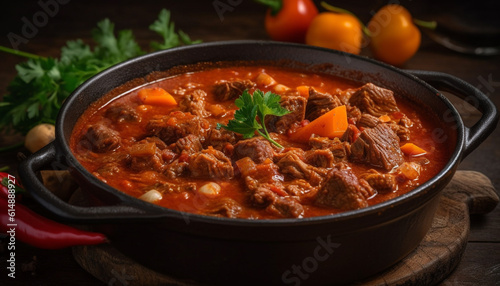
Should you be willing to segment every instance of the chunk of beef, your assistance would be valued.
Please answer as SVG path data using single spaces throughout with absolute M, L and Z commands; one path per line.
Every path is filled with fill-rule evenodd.
M 317 118 L 338 106 L 343 105 L 339 98 L 337 96 L 326 93 L 321 93 L 310 87 L 309 92 L 309 97 L 307 101 L 306 109 L 305 114 L 305 118 L 311 121 Z
M 399 120 L 398 124 L 407 128 L 409 128 L 413 126 L 413 124 L 412 120 L 411 120 L 405 115 Z
M 301 199 L 307 195 L 308 195 L 317 191 L 318 187 L 319 186 L 313 186 L 303 179 L 296 179 L 286 183 L 284 187 L 285 192 L 292 196 L 295 196 L 301 198 Z
M 284 180 L 284 176 L 279 171 L 279 167 L 272 162 L 266 161 L 260 164 L 256 164 L 247 157 L 244 158 L 237 161 L 237 167 L 241 170 L 241 175 L 245 177 L 250 176 L 251 177 L 260 183 L 267 183 L 281 189 L 281 184 Z
M 376 117 L 397 111 L 399 111 L 393 93 L 393 91 L 379 87 L 371 83 L 367 83 L 361 87 L 350 97 L 349 101 L 350 105 L 358 107 L 362 112 L 366 112 Z
M 362 115 L 363 114 L 359 108 L 355 106 L 347 105 L 346 109 L 347 113 L 348 121 L 349 123 L 356 124 L 360 119 Z
M 350 143 L 352 144 L 359 136 L 361 132 L 354 124 L 348 124 L 348 126 L 341 138 L 341 141 Z
M 320 168 L 316 168 L 306 163 L 296 154 L 292 152 L 289 152 L 281 159 L 277 163 L 281 173 L 295 179 L 305 179 L 309 181 L 313 186 L 319 185 L 322 180 L 322 176 L 326 171 Z
M 185 182 L 178 184 L 179 183 L 167 182 L 157 182 L 156 184 L 150 185 L 147 186 L 142 189 L 142 192 L 145 193 L 151 190 L 156 190 L 163 194 L 179 193 L 188 192 L 193 192 L 197 189 L 196 183 L 192 182 Z M 139 176 L 138 180 L 142 179 Z
M 410 140 L 410 137 L 411 133 L 410 129 L 402 125 L 392 123 L 388 123 L 390 124 L 386 124 L 394 131 L 394 133 L 399 137 L 400 141 L 406 141 Z
M 279 196 L 276 191 L 273 191 L 274 185 L 266 183 L 262 183 L 251 177 L 246 177 L 245 181 L 252 205 L 260 208 L 264 208 L 272 215 L 284 217 L 301 217 L 304 211 L 303 207 L 295 198 L 287 196 Z
M 110 177 L 115 176 L 121 172 L 122 168 L 120 168 L 120 163 L 118 162 L 108 162 L 102 166 L 97 169 L 93 174 L 100 178 L 105 180 L 106 177 Z
M 177 112 L 173 112 L 166 116 L 156 116 L 147 123 L 146 128 L 147 135 L 152 136 L 157 136 L 167 144 L 175 143 L 177 140 L 190 134 L 191 134 L 205 138 L 210 128 L 210 125 L 208 121 L 204 119 L 189 113 Z
M 282 134 L 286 131 L 295 123 L 303 121 L 305 117 L 306 105 L 307 100 L 301 96 L 282 96 L 280 103 L 281 106 L 291 112 L 285 115 L 280 117 L 276 116 L 266 116 L 266 126 L 270 131 Z
M 296 154 L 299 158 L 305 158 L 305 152 L 302 148 L 288 147 L 287 148 L 278 150 L 274 153 L 273 161 L 276 163 L 286 156 L 292 153 Z
M 257 137 L 258 138 L 253 138 L 240 141 L 234 145 L 233 158 L 236 160 L 246 157 L 250 157 L 254 162 L 259 164 L 263 162 L 267 159 L 273 158 L 273 148 L 269 142 L 263 138 Z
M 349 100 L 352 95 L 353 94 L 358 90 L 353 88 L 347 88 L 349 89 L 339 90 L 336 93 L 336 95 L 342 103 L 342 105 L 347 105 L 349 104 Z
M 203 143 L 204 148 L 208 148 L 210 146 L 220 151 L 226 146 L 229 144 L 234 144 L 238 141 L 241 136 L 231 131 L 227 130 L 223 128 L 219 129 L 213 128 L 209 130 L 209 131 L 205 141 Z
M 198 152 L 200 152 L 203 148 L 202 144 L 200 140 L 200 137 L 192 134 L 190 134 L 176 141 L 175 146 L 175 151 L 179 154 L 183 152 L 187 154 L 192 154 Z
M 307 163 L 315 167 L 326 168 L 331 168 L 334 166 L 335 160 L 333 155 L 331 151 L 327 149 L 319 149 L 317 150 L 308 150 L 305 155 L 305 159 Z
M 232 100 L 238 97 L 242 94 L 244 90 L 252 89 L 256 84 L 249 80 L 241 80 L 239 81 L 226 81 L 220 82 L 215 84 L 213 90 L 215 97 L 217 101 L 221 101 Z
M 180 177 L 187 176 L 189 169 L 188 170 L 188 165 L 189 165 L 187 161 L 181 161 L 177 159 L 166 165 L 164 170 L 163 173 L 167 178 L 172 179 Z
M 390 170 L 399 165 L 405 160 L 399 146 L 399 139 L 387 124 L 380 124 L 373 128 L 365 128 L 351 146 L 351 158 L 356 161 L 369 163 L 374 166 L 383 168 L 387 170 Z
M 129 168 L 135 171 L 154 170 L 159 172 L 163 172 L 165 168 L 165 164 L 163 155 L 163 151 L 158 147 L 157 143 L 162 147 L 166 148 L 165 147 L 164 143 L 160 140 L 156 138 L 147 138 L 134 144 L 127 150 L 130 158 L 126 161 Z M 160 142 L 154 142 L 159 140 Z M 171 151 L 167 149 L 167 152 Z
M 358 122 L 357 123 L 357 127 L 360 128 L 372 128 L 379 124 L 381 122 L 379 118 L 367 113 L 363 113 L 365 114 L 362 114 Z
M 234 175 L 234 170 L 230 159 L 223 153 L 219 151 L 212 148 L 208 148 L 198 153 L 194 154 L 189 157 L 189 165 L 188 167 L 192 177 L 197 178 L 225 179 L 231 179 Z
M 105 112 L 105 116 L 111 120 L 116 123 L 118 123 L 126 121 L 130 122 L 134 122 L 139 120 L 139 116 L 135 110 L 136 109 L 130 108 L 132 107 L 121 105 L 117 105 L 119 106 L 112 106 Z
M 206 117 L 210 115 L 210 113 L 206 111 L 205 106 L 205 99 L 207 95 L 203 90 L 197 89 L 185 95 L 179 102 L 178 106 L 180 111 L 185 112 L 189 112 L 194 115 L 202 117 Z
M 230 198 L 225 197 L 218 200 L 216 202 L 212 202 L 205 208 L 204 213 L 210 215 L 226 217 L 233 218 L 237 218 L 240 213 L 241 213 L 242 209 L 242 207 L 234 200 Z
M 350 150 L 350 146 L 348 142 L 342 142 L 339 138 L 335 138 L 331 139 L 326 137 L 311 137 L 309 141 L 309 146 L 311 146 L 311 149 L 314 150 L 327 149 L 332 153 L 333 157 L 333 163 L 337 163 L 346 160 Z
M 86 148 L 91 151 L 97 153 L 102 153 L 114 150 L 118 148 L 121 141 L 120 137 L 118 132 L 101 124 L 96 124 L 89 127 L 87 131 L 81 140 L 81 144 Z
M 345 169 L 341 170 L 333 169 L 328 174 L 328 176 L 323 186 L 316 195 L 315 204 L 322 206 L 332 207 L 343 210 L 353 210 L 369 206 L 366 199 L 373 195 L 373 191 L 366 181 L 362 179 L 358 179 L 351 169 Z
M 291 197 L 285 197 L 277 196 L 273 203 L 269 205 L 265 210 L 270 213 L 275 215 L 279 215 L 286 218 L 299 218 L 303 216 L 304 212 L 304 208 L 295 198 Z
M 373 169 L 371 169 L 360 176 L 362 178 L 366 180 L 371 187 L 375 190 L 379 192 L 392 192 L 396 190 L 398 186 L 396 180 L 395 176 L 392 174 L 383 174 Z

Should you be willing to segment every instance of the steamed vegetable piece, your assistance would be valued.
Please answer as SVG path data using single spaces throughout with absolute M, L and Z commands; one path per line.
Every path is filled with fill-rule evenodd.
M 255 2 L 268 6 L 269 8 L 266 15 L 265 22 L 266 30 L 271 39 L 278 41 L 294 42 L 299 43 L 304 43 L 306 31 L 314 17 L 318 14 L 318 10 L 312 0 L 255 0 Z
M 299 142 L 308 142 L 309 138 L 314 134 L 323 137 L 330 137 L 328 138 L 341 137 L 346 130 L 348 125 L 346 108 L 345 104 L 337 107 L 322 115 L 303 127 L 297 129 L 294 133 L 290 134 L 290 139 Z
M 427 153 L 425 150 L 418 146 L 413 143 L 405 143 L 404 145 L 400 147 L 401 150 L 404 154 L 412 156 L 419 156 L 423 155 Z
M 361 45 L 363 36 L 362 25 L 356 17 L 350 14 L 345 13 L 323 12 L 314 18 L 309 27 L 306 34 L 306 44 L 316 46 L 338 50 L 355 54 L 359 54 L 361 50 Z
M 141 55 L 145 53 L 136 42 L 131 30 L 122 30 L 115 35 L 113 22 L 106 19 L 97 23 L 97 27 L 92 34 L 96 44 L 93 49 L 81 40 L 69 41 L 61 50 L 60 58 L 47 58 L 27 53 L 23 53 L 4 47 L 0 47 L 1 51 L 27 57 L 29 60 L 16 66 L 18 74 L 8 87 L 8 92 L 0 103 L 0 131 L 7 130 L 12 130 L 25 134 L 36 125 L 43 123 L 54 124 L 62 103 L 76 87 L 95 74 L 113 65 L 128 59 Z M 157 20 L 149 27 L 163 38 L 163 42 L 151 42 L 153 50 L 169 48 L 185 44 L 195 43 L 183 31 L 174 31 L 174 25 L 170 20 L 170 13 L 165 9 L 160 12 Z
M 308 99 L 309 95 L 309 91 L 310 87 L 308 86 L 298 86 L 297 88 L 296 86 L 296 90 L 300 93 L 299 94 L 307 99 Z
M 55 139 L 55 126 L 51 124 L 43 123 L 45 124 L 40 124 L 32 128 L 27 134 L 25 138 L 25 146 L 29 151 L 33 153 L 44 147 Z
M 173 96 L 162 88 L 156 87 L 152 88 L 146 88 L 139 90 L 138 95 L 141 100 L 144 104 L 152 105 L 156 105 L 171 106 L 177 105 L 177 103 Z
M 271 138 L 264 123 L 266 114 L 267 115 L 283 116 L 291 112 L 281 107 L 280 102 L 281 98 L 279 95 L 269 92 L 264 93 L 259 90 L 254 91 L 253 96 L 249 94 L 246 89 L 239 98 L 235 100 L 235 105 L 239 108 L 234 115 L 234 119 L 230 120 L 227 125 L 217 124 L 218 129 L 223 128 L 241 134 L 246 138 L 251 138 L 257 133 L 259 134 L 279 148 L 283 148 L 281 145 Z

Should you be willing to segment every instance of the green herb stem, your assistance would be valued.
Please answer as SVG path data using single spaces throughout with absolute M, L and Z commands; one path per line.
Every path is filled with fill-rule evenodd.
M 413 19 L 413 22 L 418 26 L 429 29 L 433 30 L 437 28 L 437 22 L 435 21 L 425 21 L 417 19 Z
M 10 130 L 25 134 L 33 127 L 41 123 L 54 122 L 62 103 L 79 85 L 92 76 L 113 65 L 146 53 L 135 40 L 133 33 L 129 30 L 122 30 L 115 34 L 114 25 L 108 18 L 97 23 L 97 28 L 92 31 L 92 36 L 95 42 L 94 48 L 80 40 L 68 41 L 62 49 L 60 58 L 44 57 L 0 46 L 0 51 L 28 58 L 25 62 L 16 65 L 17 75 L 9 85 L 7 89 L 8 93 L 4 95 L 0 104 L 0 131 Z M 162 8 L 157 19 L 149 28 L 158 33 L 163 41 L 152 41 L 151 45 L 154 50 L 164 49 L 200 42 L 191 40 L 187 34 L 175 29 L 174 23 L 170 20 L 170 12 Z M 17 147 L 13 146 L 5 148 L 0 148 L 0 152 L 7 151 Z
M 6 46 L 0 46 L 0 51 L 12 54 L 23 57 L 33 59 L 43 59 L 43 57 L 33 54 L 17 50 L 5 47 Z
M 266 139 L 276 146 L 281 149 L 285 148 L 284 147 L 274 140 L 272 139 L 268 133 L 266 128 L 264 126 L 263 130 L 265 131 L 265 134 L 263 133 L 259 130 L 257 130 L 258 133 Z
M 254 0 L 255 2 L 269 7 L 273 16 L 280 12 L 281 10 L 283 5 L 282 0 Z M 286 0 L 284 0 L 284 1 L 288 1 Z

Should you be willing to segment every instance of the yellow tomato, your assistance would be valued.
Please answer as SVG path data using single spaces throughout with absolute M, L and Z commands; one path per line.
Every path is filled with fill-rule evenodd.
M 310 25 L 306 34 L 306 44 L 316 46 L 338 50 L 355 54 L 359 54 L 361 49 L 361 44 L 363 35 L 361 25 L 357 18 L 351 15 L 347 14 L 327 12 L 323 12 L 314 18 Z
M 420 30 L 414 25 L 411 14 L 403 6 L 392 4 L 383 7 L 373 16 L 368 25 L 371 35 L 370 46 L 375 58 L 393 65 L 400 66 L 414 55 L 420 46 L 421 36 Z

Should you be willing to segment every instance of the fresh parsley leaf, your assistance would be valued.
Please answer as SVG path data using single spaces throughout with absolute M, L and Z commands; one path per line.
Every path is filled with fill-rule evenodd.
M 169 11 L 165 9 L 161 10 L 157 20 L 152 24 L 150 25 L 149 29 L 156 32 L 163 38 L 163 42 L 157 42 L 155 41 L 151 43 L 151 47 L 156 50 L 161 50 L 179 46 L 183 44 L 187 45 L 201 42 L 200 40 L 192 41 L 189 36 L 182 31 L 179 30 L 178 34 L 175 31 L 175 24 L 171 20 L 171 15 Z
M 42 123 L 54 123 L 63 101 L 81 84 L 94 75 L 118 63 L 145 53 L 135 40 L 133 33 L 129 30 L 122 30 L 115 34 L 114 25 L 108 18 L 97 23 L 97 28 L 92 31 L 92 35 L 96 44 L 93 49 L 80 39 L 67 42 L 61 49 L 60 59 L 46 58 L 0 46 L 0 51 L 27 57 L 27 61 L 16 66 L 17 75 L 7 88 L 8 92 L 0 103 L 0 131 L 15 130 L 25 135 L 33 126 Z M 162 43 L 155 42 L 151 44 L 156 49 L 164 49 L 186 44 L 190 44 L 200 42 L 191 40 L 188 35 L 180 31 L 176 34 L 174 23 L 170 21 L 170 11 L 163 9 L 160 13 L 157 20 L 151 25 L 150 29 L 160 34 L 163 39 Z
M 200 40 L 191 40 L 191 39 L 188 34 L 185 33 L 181 30 L 178 31 L 178 32 L 180 39 L 183 44 L 188 45 L 200 43 L 203 42 Z
M 255 90 L 252 96 L 246 89 L 239 98 L 235 100 L 235 104 L 239 109 L 235 111 L 234 119 L 230 120 L 227 125 L 217 124 L 218 129 L 223 128 L 238 133 L 242 134 L 245 139 L 253 137 L 256 132 L 276 146 L 280 148 L 284 148 L 282 146 L 271 138 L 265 126 L 265 118 L 267 115 L 282 116 L 291 112 L 280 105 L 281 96 L 270 92 L 263 93 L 261 90 Z

